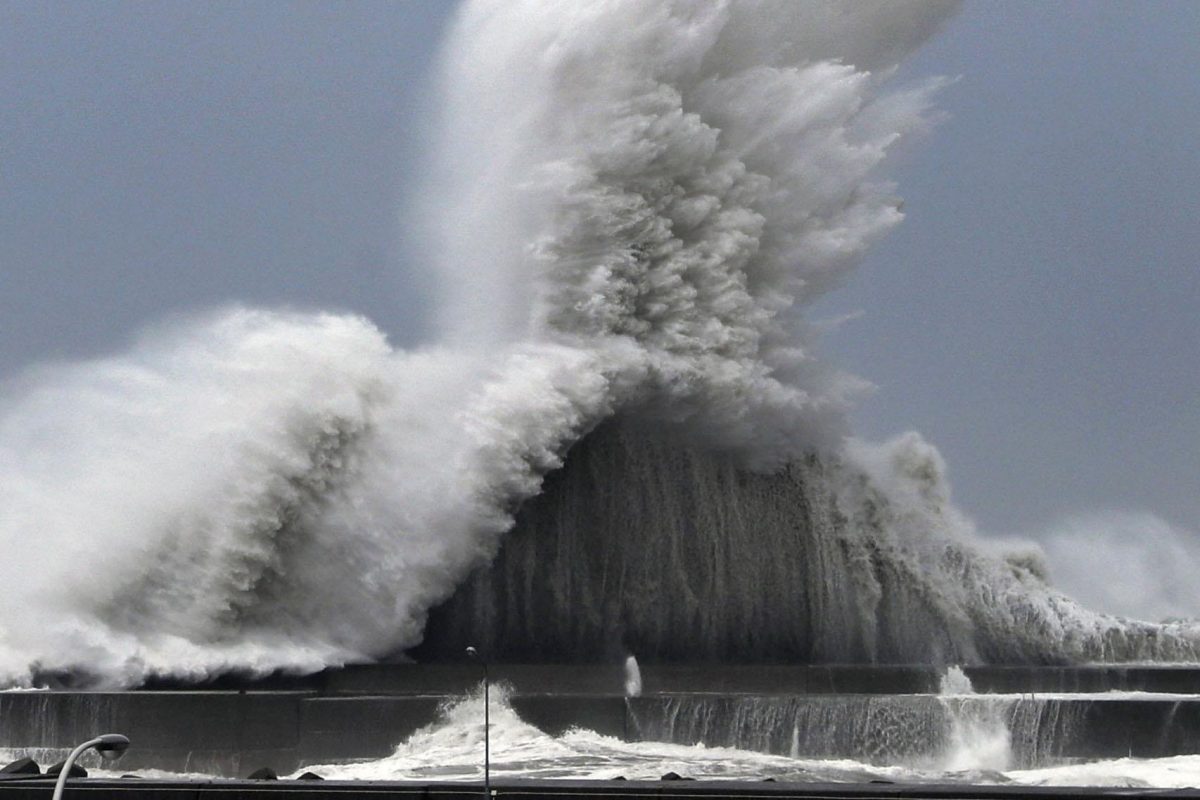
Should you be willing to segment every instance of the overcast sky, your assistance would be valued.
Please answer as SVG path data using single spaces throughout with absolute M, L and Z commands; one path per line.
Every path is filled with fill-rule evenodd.
M 1200 532 L 1200 15 L 1200 3 L 969 3 L 963 13 L 909 65 L 908 73 L 962 76 L 940 99 L 950 117 L 897 174 L 908 219 L 874 253 L 847 289 L 830 299 L 829 307 L 865 313 L 827 342 L 840 361 L 881 387 L 859 413 L 859 429 L 876 436 L 912 426 L 928 435 L 947 455 L 958 498 L 990 531 L 1033 531 L 1060 515 L 1103 509 L 1151 511 Z
M 834 359 L 880 387 L 855 415 L 859 430 L 875 438 L 915 427 L 944 450 L 959 501 L 989 532 L 1033 535 L 1063 516 L 1112 510 L 1153 513 L 1186 530 L 1200 530 L 1200 221 L 1200 3 L 1005 3 L 972 4 L 904 70 L 905 76 L 962 76 L 940 96 L 948 118 L 896 171 L 909 219 L 874 252 L 852 283 L 817 307 L 819 317 L 864 312 L 825 342 Z M 120 348 L 141 325 L 174 312 L 230 301 L 353 310 L 367 314 L 402 346 L 424 335 L 419 253 L 406 246 L 400 218 L 405 189 L 419 166 L 421 125 L 428 118 L 426 84 L 450 3 L 65 3 L 0 0 L 0 377 L 45 359 L 80 358 Z

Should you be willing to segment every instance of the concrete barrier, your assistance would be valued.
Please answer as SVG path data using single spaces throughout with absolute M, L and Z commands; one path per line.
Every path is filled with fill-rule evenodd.
M 115 731 L 128 735 L 134 742 L 121 764 L 126 769 L 150 768 L 240 777 L 265 764 L 284 774 L 306 764 L 388 756 L 415 731 L 436 721 L 440 705 L 457 696 L 325 696 L 302 692 L 155 692 L 119 693 L 25 692 L 0 694 L 0 747 L 22 750 L 64 751 L 99 732 Z M 625 700 L 618 696 L 563 696 L 531 695 L 512 697 L 513 708 L 524 720 L 554 735 L 578 725 L 610 736 L 625 737 L 627 726 Z
M 1200 798 L 1200 791 L 1093 787 L 1052 787 L 907 784 L 812 784 L 718 781 L 582 781 L 546 780 L 538 781 L 498 781 L 492 785 L 492 797 L 516 800 L 559 800 L 566 798 L 606 800 L 654 800 L 658 798 L 729 800 L 989 800 L 1085 800 L 1089 798 L 1175 798 L 1193 800 Z M 83 800 L 273 800 L 277 797 L 311 800 L 475 800 L 483 796 L 483 787 L 477 783 L 250 781 L 177 782 L 140 780 L 107 781 L 84 779 L 70 782 L 66 796 Z M 46 800 L 53 782 L 44 780 L 0 780 L 0 800 Z
M 644 692 L 760 693 L 765 694 L 860 693 L 883 694 L 935 692 L 945 668 L 921 665 L 663 664 L 641 664 Z M 321 694 L 438 694 L 463 694 L 479 684 L 482 673 L 477 665 L 465 662 L 460 664 L 387 664 L 353 665 L 304 676 L 278 674 L 261 677 L 224 675 L 202 685 L 163 677 L 149 682 L 142 691 L 208 690 L 213 691 L 306 691 Z M 1097 692 L 1120 690 L 1200 694 L 1200 668 L 1193 666 L 1149 666 L 1090 665 L 1084 666 L 976 666 L 963 668 L 978 692 Z M 625 675 L 619 663 L 600 664 L 497 664 L 490 667 L 494 682 L 508 684 L 518 694 L 621 694 Z M 40 676 L 45 685 L 66 690 L 86 689 L 80 676 Z
M 240 777 L 265 764 L 284 774 L 311 763 L 386 756 L 418 729 L 435 721 L 441 704 L 479 686 L 479 667 L 464 665 L 374 665 L 332 670 L 310 676 L 276 676 L 245 681 L 238 691 L 227 677 L 205 689 L 180 689 L 163 680 L 146 689 L 124 692 L 0 692 L 0 747 L 37 751 L 63 751 L 100 731 L 127 733 L 135 742 L 123 763 L 131 769 L 152 768 Z M 520 717 L 553 735 L 575 726 L 626 739 L 639 737 L 638 712 L 645 723 L 658 699 L 696 697 L 710 703 L 737 703 L 739 698 L 758 698 L 757 703 L 831 702 L 838 697 L 877 697 L 935 692 L 941 671 L 931 667 L 898 667 L 749 665 L 731 666 L 646 665 L 642 670 L 645 697 L 630 705 L 622 695 L 623 672 L 619 665 L 602 665 L 495 665 L 491 672 L 496 681 L 510 686 L 510 701 Z M 1036 743 L 1035 756 L 1082 758 L 1149 757 L 1200 752 L 1200 700 L 1164 698 L 1091 699 L 1061 699 L 1061 708 L 1032 719 L 1045 741 Z M 1112 688 L 1200 693 L 1200 668 L 1088 667 L 1063 668 L 977 667 L 966 670 L 978 691 L 1027 692 L 1101 691 Z M 786 737 L 794 735 L 788 717 Z
M 327 696 L 298 692 L 181 692 L 107 693 L 0 693 L 0 746 L 17 750 L 62 751 L 99 732 L 113 731 L 128 734 L 134 742 L 122 765 L 130 769 L 152 768 L 240 777 L 265 764 L 285 774 L 305 764 L 385 757 L 417 730 L 436 721 L 440 705 L 453 696 Z M 1048 700 L 1030 729 L 1045 741 L 1033 742 L 1034 759 L 1156 757 L 1200 752 L 1200 701 L 1132 699 L 1122 700 Z M 514 695 L 509 701 L 524 720 L 555 736 L 574 726 L 621 738 L 671 738 L 652 724 L 663 704 L 700 703 L 719 709 L 754 700 L 753 696 L 675 694 L 644 697 L 631 703 L 616 695 Z M 689 744 L 699 740 L 711 745 L 739 746 L 722 725 L 698 732 L 684 728 L 674 732 Z M 765 714 L 784 728 L 743 732 L 757 742 L 785 742 L 795 735 L 789 714 Z M 808 753 L 819 758 L 855 756 L 836 743 L 831 751 Z M 922 704 L 908 701 L 887 718 L 922 712 Z M 815 695 L 810 702 L 826 705 L 842 696 L 853 711 L 852 696 Z M 791 706 L 807 702 L 800 696 L 780 699 Z M 751 719 L 750 715 L 729 713 L 730 718 Z M 1015 750 L 1030 749 L 1015 741 Z M 783 744 L 770 749 L 786 752 Z

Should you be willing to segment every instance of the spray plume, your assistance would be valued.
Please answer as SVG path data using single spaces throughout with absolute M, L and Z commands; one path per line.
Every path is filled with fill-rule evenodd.
M 443 52 L 438 142 L 419 217 L 440 286 L 440 345 L 412 352 L 396 352 L 368 321 L 355 317 L 229 309 L 149 330 L 128 353 L 88 363 L 44 368 L 6 382 L 0 408 L 1 675 L 20 682 L 37 669 L 86 669 L 125 684 L 155 672 L 198 676 L 225 669 L 303 669 L 384 655 L 420 642 L 428 610 L 448 597 L 471 569 L 493 557 L 515 511 L 578 439 L 615 414 L 659 420 L 754 469 L 771 470 L 813 450 L 841 450 L 843 408 L 860 383 L 815 360 L 802 308 L 839 282 L 871 243 L 902 219 L 891 185 L 876 175 L 894 143 L 928 127 L 935 82 L 889 90 L 893 67 L 953 12 L 953 3 L 795 3 L 785 0 L 540 3 L 523 0 L 479 0 L 464 7 Z M 922 543 L 947 533 L 944 489 L 871 467 L 922 450 L 909 442 L 880 457 L 852 448 L 842 455 L 861 486 L 895 515 L 898 542 L 912 529 Z M 961 568 L 980 570 L 979 586 L 1009 567 L 979 557 Z M 948 614 L 963 623 L 986 598 L 960 597 Z M 904 511 L 912 491 L 921 513 Z M 882 487 L 899 481 L 893 503 Z

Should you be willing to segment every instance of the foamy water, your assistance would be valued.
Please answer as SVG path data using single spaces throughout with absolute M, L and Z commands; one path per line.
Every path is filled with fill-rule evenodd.
M 491 772 L 493 779 L 510 779 L 656 780 L 670 771 L 694 779 L 849 783 L 860 782 L 1010 784 L 1057 786 L 1083 785 L 1176 788 L 1200 786 L 1200 754 L 1145 759 L 1125 758 L 1042 765 L 1024 770 L 1010 766 L 1009 734 L 1000 716 L 969 714 L 961 720 L 947 746 L 888 764 L 867 763 L 845 758 L 821 758 L 763 753 L 748 749 L 650 741 L 629 742 L 581 728 L 554 737 L 523 721 L 508 704 L 506 689 L 497 686 L 491 695 Z M 310 770 L 327 779 L 377 781 L 477 781 L 483 778 L 483 701 L 480 692 L 447 704 L 438 720 L 399 743 L 394 753 L 382 759 L 304 765 L 291 778 Z M 93 777 L 115 777 L 130 773 L 144 778 L 212 780 L 214 776 L 153 769 L 125 770 L 102 762 L 95 754 L 85 754 L 82 763 Z M 0 749 L 0 764 L 29 755 L 44 766 L 63 759 L 67 748 Z M 1075 699 L 1200 699 L 1198 695 L 1170 695 L 1142 692 L 1067 695 Z M 982 696 L 1001 706 L 1008 695 L 978 696 L 969 691 L 940 697 Z
M 1200 786 L 1200 755 L 1152 759 L 1121 759 L 1016 770 L 997 760 L 997 750 L 980 741 L 998 735 L 995 729 L 964 732 L 951 750 L 917 759 L 915 764 L 873 765 L 846 759 L 817 759 L 761 753 L 742 749 L 652 742 L 628 742 L 580 728 L 557 737 L 549 735 L 521 720 L 506 703 L 502 692 L 492 697 L 491 774 L 498 778 L 612 779 L 617 778 L 656 780 L 668 772 L 698 779 L 774 780 L 804 782 L 863 782 L 877 780 L 912 782 L 1020 783 L 1029 785 Z M 447 709 L 443 718 L 409 737 L 389 758 L 355 763 L 307 765 L 295 774 L 310 770 L 330 779 L 371 780 L 481 780 L 483 747 L 482 700 L 476 696 L 458 702 Z
M 901 767 L 872 767 L 848 760 L 808 760 L 731 748 L 652 742 L 628 742 L 583 729 L 571 730 L 558 737 L 549 735 L 521 720 L 499 693 L 492 698 L 491 767 L 494 777 L 609 779 L 621 776 L 631 779 L 657 779 L 670 770 L 688 777 L 718 779 L 749 779 L 771 777 L 781 780 L 806 781 L 860 781 L 916 773 Z M 297 773 L 310 769 L 328 778 L 367 780 L 481 779 L 483 746 L 482 701 L 477 695 L 450 705 L 442 719 L 412 735 L 392 756 L 375 761 L 307 766 Z

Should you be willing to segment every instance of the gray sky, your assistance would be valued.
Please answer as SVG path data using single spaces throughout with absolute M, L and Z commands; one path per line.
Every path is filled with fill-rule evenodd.
M 909 65 L 908 74 L 938 73 L 961 76 L 939 103 L 951 116 L 897 174 L 908 218 L 872 255 L 848 288 L 822 308 L 866 313 L 827 342 L 838 361 L 877 383 L 881 390 L 858 413 L 859 429 L 875 437 L 912 426 L 930 437 L 947 457 L 958 500 L 992 532 L 1032 530 L 1061 514 L 1105 508 L 1148 510 L 1195 531 L 1200 530 L 1200 153 L 1200 3 L 1015 3 L 973 3 Z
M 874 437 L 917 428 L 944 450 L 960 503 L 994 533 L 1034 532 L 1062 514 L 1110 508 L 1154 512 L 1177 525 L 1200 529 L 1200 267 L 1200 3 L 976 3 L 905 69 L 906 76 L 960 75 L 940 100 L 949 117 L 897 172 L 909 219 L 876 250 L 850 285 L 818 307 L 820 315 L 865 312 L 826 340 L 834 359 L 880 386 L 856 414 L 859 430 Z M 0 377 L 45 359 L 82 357 L 117 349 L 143 324 L 166 314 L 227 301 L 356 310 L 369 316 L 401 345 L 419 340 L 423 329 L 419 254 L 405 246 L 399 205 L 419 162 L 425 83 L 450 3 L 40 3 L 0 0 Z

